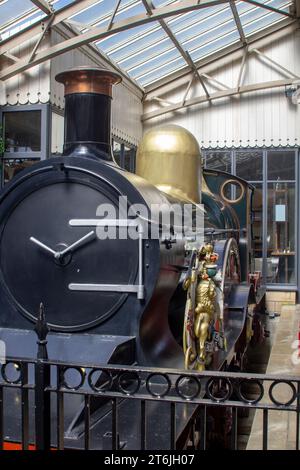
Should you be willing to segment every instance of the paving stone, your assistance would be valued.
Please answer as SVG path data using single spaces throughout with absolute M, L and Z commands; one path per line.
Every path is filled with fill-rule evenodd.
M 300 377 L 300 357 L 297 364 L 292 355 L 295 351 L 292 346 L 298 335 L 300 315 L 300 306 L 283 305 L 282 309 L 282 313 L 279 320 L 276 324 L 276 331 L 273 332 L 272 337 L 273 343 L 266 373 L 272 375 L 287 376 Z M 282 410 L 274 410 L 268 412 L 268 449 L 273 450 L 295 449 L 296 429 L 296 413 Z M 247 450 L 262 449 L 263 427 L 263 415 L 262 410 L 256 410 L 247 446 Z M 292 391 L 290 386 L 281 382 L 273 390 L 273 395 L 276 400 L 284 402 L 288 401 L 292 396 Z M 261 403 L 271 403 L 269 392 L 269 385 L 265 383 L 265 393 Z M 268 297 L 274 299 L 274 294 Z

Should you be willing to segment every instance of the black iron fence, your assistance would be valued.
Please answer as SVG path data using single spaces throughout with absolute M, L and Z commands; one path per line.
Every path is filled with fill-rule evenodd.
M 28 449 L 31 445 L 40 450 L 73 448 L 78 449 L 121 449 L 142 450 L 165 449 L 174 450 L 189 447 L 205 450 L 210 441 L 212 417 L 220 422 L 226 446 L 237 450 L 238 416 L 241 410 L 262 410 L 261 448 L 266 450 L 274 436 L 269 427 L 269 416 L 273 411 L 282 413 L 281 419 L 287 412 L 293 416 L 293 449 L 299 449 L 300 401 L 300 377 L 237 373 L 225 371 L 217 372 L 209 371 L 201 372 L 116 365 L 65 363 L 47 360 L 47 326 L 42 313 L 36 327 L 38 338 L 38 354 L 35 360 L 8 358 L 1 368 L 0 381 L 0 448 L 4 449 L 7 442 L 19 442 L 22 449 Z
M 179 447 L 179 436 L 185 435 L 183 447 L 188 442 L 196 448 L 205 449 L 207 444 L 208 409 L 215 408 L 231 410 L 230 431 L 230 448 L 237 449 L 238 409 L 262 409 L 263 419 L 261 449 L 268 449 L 269 432 L 268 425 L 269 414 L 273 409 L 295 414 L 295 439 L 294 448 L 299 450 L 300 378 L 220 372 L 191 372 L 111 365 L 107 366 L 88 364 L 65 364 L 44 360 L 9 359 L 2 367 L 0 389 L 0 448 L 6 440 L 14 441 L 14 435 L 6 436 L 5 421 L 17 420 L 18 406 L 13 406 L 13 418 L 6 417 L 5 389 L 19 390 L 21 397 L 21 433 L 18 439 L 23 449 L 27 449 L 31 443 L 38 449 L 93 448 L 118 449 L 122 448 L 152 449 L 153 437 L 149 432 L 148 419 L 156 420 L 154 428 L 158 433 L 163 424 L 162 436 L 157 438 L 166 448 L 175 449 Z M 70 431 L 70 423 L 66 423 L 65 405 L 74 404 L 72 411 L 74 432 Z M 282 384 L 288 389 L 285 400 L 276 396 L 276 389 Z M 247 396 L 246 388 L 249 384 L 256 389 L 255 395 Z M 155 406 L 164 404 L 163 411 L 151 406 L 154 402 Z M 74 396 L 80 396 L 80 401 L 73 401 Z M 77 423 L 74 424 L 74 417 L 77 412 Z M 130 426 L 136 435 L 130 435 Z M 119 419 L 122 413 L 121 432 Z M 53 394 L 56 398 L 55 402 L 51 399 Z M 66 439 L 66 432 L 72 435 Z M 93 419 L 94 414 L 98 415 L 98 419 Z

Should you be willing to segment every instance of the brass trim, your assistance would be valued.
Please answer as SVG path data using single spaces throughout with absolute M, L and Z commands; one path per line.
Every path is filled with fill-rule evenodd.
M 220 190 L 220 194 L 223 199 L 230 204 L 235 204 L 241 201 L 244 196 L 245 192 L 245 188 L 241 183 L 240 181 L 233 179 L 227 179 L 222 185 Z M 234 184 L 235 186 L 239 186 L 241 190 L 241 193 L 239 197 L 235 199 L 230 199 L 225 196 L 224 192 L 225 188 L 228 184 Z
M 55 78 L 57 82 L 64 84 L 65 88 L 65 95 L 76 93 L 90 93 L 101 94 L 112 97 L 112 86 L 121 82 L 122 80 L 121 76 L 115 72 L 95 67 L 78 67 L 58 74 Z

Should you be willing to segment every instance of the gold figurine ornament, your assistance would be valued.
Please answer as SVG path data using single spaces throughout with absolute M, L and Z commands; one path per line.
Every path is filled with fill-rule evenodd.
M 192 259 L 192 264 L 191 268 L 184 283 L 184 287 L 187 291 L 187 299 L 185 312 L 184 333 L 184 342 L 183 346 L 185 357 L 185 367 L 188 369 L 195 369 L 201 371 L 210 363 L 212 354 L 215 348 L 222 347 L 219 340 L 223 333 L 216 330 L 216 325 L 222 325 L 222 318 L 217 318 L 218 314 L 221 317 L 218 306 L 220 294 L 220 276 L 217 272 L 217 265 L 218 255 L 214 252 L 214 248 L 212 244 L 208 243 L 195 253 Z
M 199 365 L 205 364 L 206 355 L 205 344 L 209 335 L 209 327 L 212 320 L 215 309 L 214 303 L 216 296 L 216 291 L 214 282 L 210 279 L 209 280 L 205 267 L 200 275 L 200 282 L 198 282 L 196 293 L 196 301 L 194 330 L 195 336 L 198 341 L 198 355 L 200 360 Z

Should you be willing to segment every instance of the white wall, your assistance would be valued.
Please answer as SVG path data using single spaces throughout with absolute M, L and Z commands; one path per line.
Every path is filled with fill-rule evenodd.
M 0 105 L 23 105 L 27 104 L 48 103 L 50 94 L 50 60 L 43 63 L 32 68 L 5 81 L 0 81 Z M 34 46 L 37 39 L 35 38 L 32 40 L 28 41 L 24 44 L 10 51 L 11 54 L 19 58 L 26 56 L 30 53 Z M 1 56 L 0 63 L 0 71 L 14 63 L 9 59 Z M 47 48 L 49 44 L 49 37 L 46 35 L 40 46 L 41 50 Z
M 62 153 L 63 149 L 64 139 L 64 118 L 62 115 L 55 113 L 57 112 L 52 112 L 51 121 L 51 153 L 55 154 L 56 153 Z
M 154 127 L 162 123 L 173 123 L 184 126 L 193 133 L 203 147 L 231 147 L 295 145 L 300 145 L 300 105 L 293 105 L 285 95 L 285 87 L 254 92 L 228 98 L 216 100 L 210 103 L 204 103 L 177 111 L 145 122 L 144 130 Z M 259 47 L 258 49 L 291 71 L 300 76 L 300 33 L 299 29 L 288 34 L 286 29 L 277 40 Z M 287 75 L 281 72 L 253 54 L 251 54 L 245 69 L 243 85 L 276 80 L 287 79 Z M 237 60 L 229 60 L 226 65 L 210 67 L 209 74 L 232 88 L 236 86 L 240 68 L 241 59 Z M 181 79 L 173 84 L 173 90 L 164 93 L 163 87 L 151 93 L 173 103 L 180 102 L 186 88 L 187 77 L 184 85 L 180 85 Z M 186 99 L 193 98 L 205 94 L 199 82 L 191 90 Z M 145 102 L 144 113 L 151 112 L 163 106 L 156 101 Z M 208 84 L 208 90 L 216 93 L 217 89 Z

